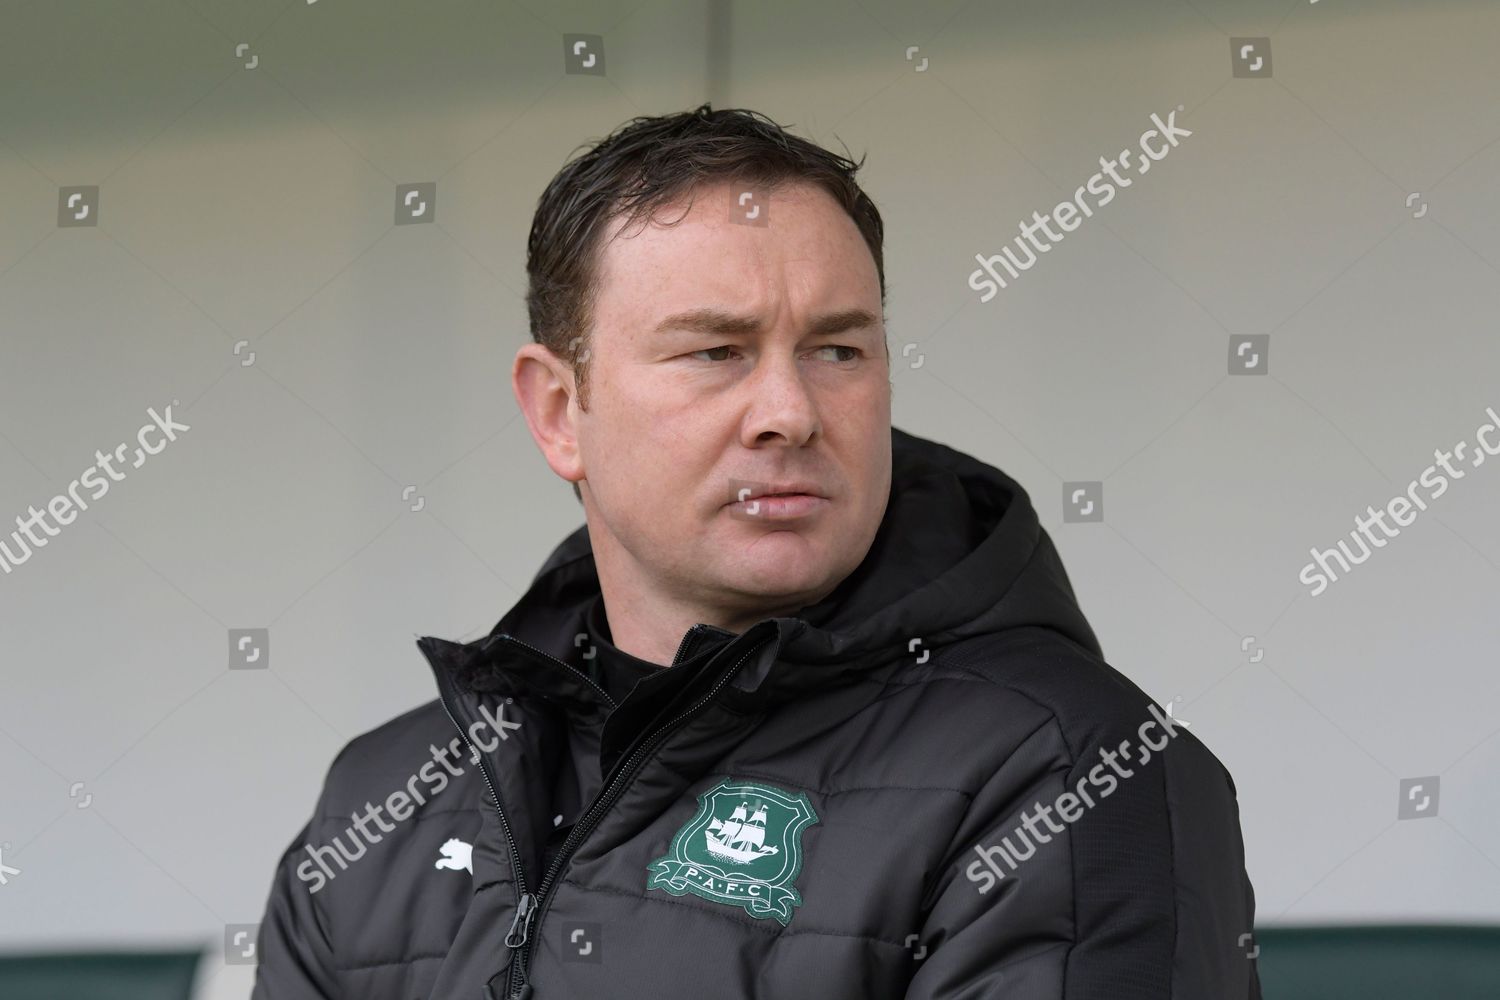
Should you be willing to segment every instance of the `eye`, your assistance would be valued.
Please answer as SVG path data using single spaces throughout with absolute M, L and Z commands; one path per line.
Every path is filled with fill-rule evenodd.
M 833 359 L 836 363 L 843 364 L 856 360 L 863 353 L 857 348 L 846 345 L 827 345 L 815 349 L 815 351 L 842 351 L 849 352 L 849 356 Z M 726 345 L 714 347 L 690 353 L 690 357 L 698 357 L 708 355 L 714 352 L 734 352 L 736 348 Z M 730 360 L 726 357 L 703 357 L 703 360 L 712 362 Z
M 690 356 L 695 357 L 717 351 L 732 351 L 735 349 L 726 345 L 716 347 L 693 352 Z M 724 359 L 705 358 L 704 360 L 714 361 L 715 360 L 728 360 Z

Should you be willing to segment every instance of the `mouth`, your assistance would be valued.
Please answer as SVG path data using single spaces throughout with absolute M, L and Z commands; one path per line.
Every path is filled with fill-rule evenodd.
M 739 498 L 725 505 L 731 515 L 739 519 L 755 521 L 782 521 L 806 517 L 826 508 L 831 502 L 811 484 L 794 483 L 759 487 L 742 487 L 738 492 Z
M 798 497 L 808 497 L 824 500 L 828 499 L 814 483 L 798 481 L 778 484 L 772 483 L 757 485 L 743 485 L 735 491 L 735 499 L 730 503 L 740 503 L 763 499 Z

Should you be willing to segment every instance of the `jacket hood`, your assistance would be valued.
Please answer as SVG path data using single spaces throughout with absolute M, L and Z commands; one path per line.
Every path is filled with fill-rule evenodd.
M 921 661 L 920 649 L 1029 625 L 1051 629 L 1102 658 L 1098 641 L 1079 607 L 1060 558 L 1022 486 L 1000 470 L 952 448 L 892 427 L 892 489 L 880 527 L 863 562 L 823 600 L 787 618 L 766 619 L 753 629 L 775 622 L 778 641 L 775 654 L 750 665 L 734 686 L 753 692 L 780 671 L 782 687 L 801 688 L 909 655 Z M 507 634 L 562 660 L 570 660 L 590 603 L 601 593 L 586 523 L 563 540 L 548 557 L 524 597 L 492 628 L 491 637 Z

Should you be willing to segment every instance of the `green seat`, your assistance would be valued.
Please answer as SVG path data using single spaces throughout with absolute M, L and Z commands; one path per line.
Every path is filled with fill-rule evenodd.
M 181 952 L 59 952 L 43 954 L 0 954 L 0 998 L 7 1000 L 190 1000 L 196 969 L 202 953 L 197 951 Z
M 1255 931 L 1255 943 L 1260 947 L 1257 964 L 1264 1000 L 1484 1000 L 1500 999 L 1500 925 L 1327 925 L 1266 927 Z

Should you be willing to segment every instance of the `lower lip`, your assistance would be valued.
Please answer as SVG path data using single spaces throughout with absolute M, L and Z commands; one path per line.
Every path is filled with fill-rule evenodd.
M 808 516 L 820 510 L 829 502 L 826 498 L 804 494 L 794 494 L 782 496 L 763 496 L 748 500 L 735 502 L 728 505 L 731 510 L 748 520 L 787 520 Z

